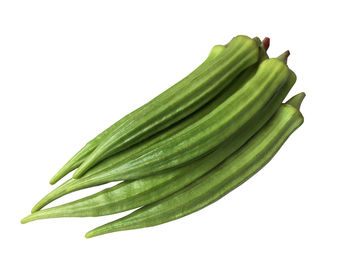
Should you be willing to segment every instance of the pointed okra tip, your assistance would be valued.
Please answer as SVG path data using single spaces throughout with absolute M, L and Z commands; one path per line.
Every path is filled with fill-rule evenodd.
M 53 185 L 57 182 L 56 177 L 55 179 L 54 177 L 50 179 L 49 184 L 52 185 Z
M 89 233 L 91 232 L 87 232 L 85 235 L 85 239 L 86 237 L 88 239 L 93 237 L 94 236 Z
M 290 51 L 288 50 L 286 51 L 276 58 L 287 64 L 288 58 L 290 55 Z
M 110 233 L 120 231 L 115 228 L 113 230 L 113 226 L 111 230 L 110 224 L 114 222 L 111 222 L 106 224 L 95 228 L 89 231 L 85 234 L 85 238 L 90 238 L 99 236 L 104 235 Z
M 298 94 L 289 99 L 286 103 L 287 104 L 288 104 L 294 107 L 299 110 L 300 110 L 300 107 L 306 95 L 304 92 L 302 92 Z
M 21 219 L 20 223 L 21 221 L 21 224 L 25 224 L 31 221 L 30 219 L 30 215 L 27 216 L 22 219 Z
M 92 230 L 90 231 L 85 234 L 85 238 L 89 239 L 93 237 L 95 237 L 101 235 L 96 233 Z

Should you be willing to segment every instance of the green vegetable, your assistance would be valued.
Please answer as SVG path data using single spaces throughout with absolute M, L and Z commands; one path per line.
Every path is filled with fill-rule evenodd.
M 232 139 L 228 141 L 210 154 L 186 166 L 177 169 L 173 171 L 165 172 L 158 175 L 147 177 L 132 181 L 125 181 L 113 187 L 108 188 L 90 196 L 59 206 L 46 209 L 32 214 L 23 219 L 21 223 L 26 223 L 35 220 L 48 218 L 67 217 L 85 217 L 109 215 L 125 211 L 143 206 L 159 200 L 181 189 L 185 186 L 194 181 L 212 169 L 229 156 L 233 154 L 232 148 L 236 145 L 232 145 Z M 264 109 L 262 113 L 262 118 L 254 120 L 262 123 L 266 123 L 266 119 L 271 115 L 270 107 L 275 105 L 283 99 L 295 81 L 294 77 L 294 81 L 290 81 L 290 85 L 279 92 L 275 96 Z M 298 108 L 306 94 L 300 93 L 286 103 Z M 246 134 L 242 134 L 242 136 L 251 136 Z M 293 100 L 300 104 L 293 103 Z
M 216 166 L 234 152 L 238 145 L 236 141 L 229 138 L 225 143 L 220 146 L 213 152 L 187 165 L 152 176 L 147 177 L 132 181 L 126 181 L 114 186 L 101 191 L 95 194 L 70 203 L 37 212 L 27 217 L 24 222 L 45 218 L 64 217 L 70 217 L 74 216 L 78 217 L 97 216 L 107 215 L 125 211 L 145 205 L 163 198 L 177 191 L 198 178 Z M 296 78 L 292 72 L 288 81 L 274 96 L 262 110 L 259 115 L 256 115 L 250 122 L 256 122 L 260 127 L 269 119 L 279 106 L 286 95 L 295 82 Z M 243 142 L 247 140 L 253 135 L 251 131 L 242 129 L 239 135 Z M 80 180 L 87 179 L 87 176 L 76 181 L 79 187 Z M 74 184 L 71 184 L 69 190 L 74 189 Z M 66 186 L 66 194 L 67 192 L 67 184 Z
M 258 38 L 254 38 L 258 45 L 260 41 L 259 54 L 259 58 L 258 62 L 244 70 L 240 75 L 212 100 L 200 109 L 177 123 L 138 144 L 123 151 L 101 162 L 89 170 L 84 176 L 84 177 L 112 169 L 125 160 L 133 158 L 143 151 L 147 149 L 151 146 L 168 138 L 196 122 L 211 112 L 244 85 L 256 72 L 260 63 L 264 60 L 268 58 L 265 48 Z
M 298 109 L 300 109 L 301 104 L 306 95 L 304 92 L 302 92 L 294 96 L 285 103 L 288 104 Z
M 290 135 L 303 123 L 303 118 L 299 111 L 288 104 L 284 104 L 273 118 L 246 144 L 236 153 L 230 157 L 213 170 L 186 187 L 164 199 L 143 207 L 128 215 L 115 221 L 109 223 L 90 231 L 86 235 L 87 238 L 118 231 L 154 226 L 180 218 L 199 210 L 216 201 L 246 181 L 270 161 Z
M 70 203 L 40 211 L 33 214 L 24 219 L 23 222 L 27 222 L 39 219 L 61 217 L 76 217 L 99 216 L 113 214 L 136 208 L 145 205 L 163 198 L 177 191 L 198 178 L 213 168 L 230 155 L 235 147 L 232 140 L 228 141 L 208 155 L 183 167 L 156 175 L 132 181 L 128 181 L 124 182 L 95 194 Z M 293 77 L 289 82 L 269 103 L 263 110 L 261 118 L 254 118 L 256 122 L 264 123 L 271 114 L 271 107 L 281 101 L 296 80 Z M 244 133 L 240 136 L 246 138 L 252 134 Z
M 171 137 L 151 146 L 132 158 L 121 163 L 112 170 L 113 176 L 113 180 L 126 180 L 135 179 L 157 173 L 167 169 L 183 165 L 204 155 L 211 151 L 221 143 L 234 134 L 256 114 L 257 114 L 272 96 L 286 81 L 289 75 L 289 70 L 286 64 L 277 59 L 267 59 L 261 63 L 256 74 L 244 86 L 211 112 L 201 119 Z M 257 131 L 254 123 L 248 128 Z M 240 141 L 238 135 L 235 140 Z
M 50 181 L 50 184 L 54 184 L 62 178 L 67 174 L 72 171 L 79 167 L 80 165 L 93 150 L 97 147 L 104 137 L 108 136 L 109 133 L 114 129 L 114 125 L 112 125 L 86 144 L 83 148 L 70 159 L 52 178 Z M 225 46 L 221 45 L 215 45 L 211 50 L 207 58 L 196 70 L 206 64 L 224 51 Z M 260 39 L 254 37 L 254 40 L 259 46 L 261 43 Z
M 255 41 L 245 36 L 237 36 L 224 48 L 222 52 L 197 68 L 197 69 L 185 78 L 149 102 L 120 120 L 90 142 L 80 151 L 52 178 L 51 183 L 55 183 L 67 173 L 76 167 L 81 164 L 75 174 L 75 178 L 80 177 L 88 169 L 100 161 L 141 141 L 158 132 L 194 112 L 218 94 L 225 86 L 239 75 L 243 70 L 257 62 L 258 58 L 258 48 Z
M 115 181 L 112 176 L 114 167 L 124 159 L 119 158 L 124 155 L 120 155 L 115 158 L 111 158 L 100 164 L 91 170 L 92 174 L 84 176 L 84 177 L 77 180 L 71 179 L 66 182 L 54 190 L 37 203 L 32 210 L 32 212 L 37 211 L 54 200 L 68 193 L 85 188 L 103 184 L 108 182 Z M 191 117 L 179 124 L 178 127 L 173 127 L 174 131 L 170 131 L 153 139 L 156 141 L 160 141 L 188 126 L 191 123 L 199 119 L 196 117 L 203 117 L 214 109 L 224 101 L 231 94 L 249 80 L 256 71 L 257 66 L 246 70 L 243 74 L 218 97 L 204 108 Z M 256 130 L 263 125 L 277 109 L 283 99 L 294 84 L 296 80 L 295 74 L 291 71 L 288 81 L 286 83 L 273 97 L 264 107 L 255 118 L 251 119 L 249 123 L 256 126 Z M 231 145 L 236 147 L 236 149 L 242 145 L 247 139 L 254 134 L 254 130 L 247 124 L 235 135 L 236 139 L 233 139 Z M 144 147 L 138 145 L 136 151 L 130 150 L 128 155 L 132 158 L 137 154 L 138 150 L 146 149 L 152 145 L 152 141 L 144 143 Z M 204 161 L 203 170 L 205 173 L 207 164 L 210 170 L 211 165 L 216 165 L 215 162 Z M 174 170 L 168 170 L 159 176 L 169 176 L 166 174 L 172 174 Z M 182 169 L 185 173 L 186 166 L 175 170 L 175 172 L 181 173 Z M 261 59 L 263 60 L 266 56 L 262 51 Z M 210 156 L 205 159 L 210 160 Z M 233 149 L 229 148 L 229 152 Z M 214 157 L 214 154 L 209 155 Z M 213 160 L 218 159 L 213 157 Z
M 92 230 L 85 234 L 87 238 L 118 231 L 154 226 L 174 220 L 195 212 L 216 201 L 246 181 L 270 161 L 290 135 L 303 123 L 303 117 L 299 109 L 306 94 L 300 93 L 281 104 L 296 81 L 296 75 L 287 67 L 288 50 L 276 59 L 269 59 L 266 53 L 270 39 L 249 38 L 244 36 L 238 36 L 224 46 L 214 46 L 206 60 L 188 76 L 148 103 L 118 121 L 92 140 L 67 162 L 51 180 L 52 185 L 72 170 L 78 168 L 73 177 L 49 193 L 35 205 L 30 215 L 22 219 L 22 224 L 39 219 L 66 217 L 89 217 L 110 215 L 134 209 L 139 209 L 123 217 Z M 75 191 L 115 181 L 124 181 L 91 195 L 62 205 L 41 210 L 46 205 L 60 197 Z

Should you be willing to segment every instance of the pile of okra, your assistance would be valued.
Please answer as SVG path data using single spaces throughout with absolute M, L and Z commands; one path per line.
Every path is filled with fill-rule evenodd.
M 43 197 L 33 208 L 31 214 L 20 221 L 25 223 L 39 219 L 66 217 L 92 217 L 116 214 L 120 212 L 137 209 L 127 215 L 89 231 L 85 236 L 88 238 L 113 232 L 154 226 L 180 218 L 199 210 L 216 201 L 240 185 L 256 173 L 271 160 L 287 139 L 303 122 L 303 117 L 299 110 L 305 94 L 301 93 L 285 101 L 286 97 L 296 81 L 296 74 L 287 66 L 288 50 L 276 58 L 269 58 L 267 51 L 270 42 L 269 38 L 261 39 L 238 35 L 227 44 L 214 46 L 206 59 L 196 69 L 183 79 L 144 105 L 122 118 L 91 140 L 79 151 L 51 178 L 50 183 L 54 184 L 74 170 L 73 176 Z M 107 188 L 92 195 L 64 204 L 43 209 L 53 201 L 67 194 L 87 188 L 105 184 L 115 182 L 114 186 Z

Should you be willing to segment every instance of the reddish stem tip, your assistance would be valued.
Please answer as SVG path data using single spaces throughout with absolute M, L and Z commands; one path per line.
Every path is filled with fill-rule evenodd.
M 290 51 L 288 50 L 286 51 L 285 52 L 285 56 L 287 59 L 290 55 Z
M 265 50 L 266 51 L 267 51 L 270 45 L 270 38 L 269 37 L 265 37 L 262 42 L 263 46 Z

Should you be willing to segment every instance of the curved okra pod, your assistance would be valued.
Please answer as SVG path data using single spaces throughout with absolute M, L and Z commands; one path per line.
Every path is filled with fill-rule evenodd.
M 115 221 L 106 224 L 88 232 L 85 236 L 88 238 L 113 232 L 154 226 L 180 218 L 199 210 L 216 201 L 246 181 L 270 161 L 290 135 L 303 123 L 303 118 L 299 111 L 288 104 L 284 104 L 272 119 L 237 152 L 231 156 L 218 166 L 186 187 L 164 199 L 158 201 L 143 207 L 128 215 Z
M 83 148 L 72 157 L 50 180 L 50 184 L 54 184 L 61 179 L 66 175 L 80 166 L 85 160 L 88 155 L 97 147 L 104 137 L 108 136 L 112 131 L 114 129 L 114 125 L 112 125 L 86 144 Z M 224 45 L 215 45 L 211 50 L 207 58 L 196 70 L 200 69 L 202 67 L 207 64 L 213 59 L 218 56 L 224 51 L 225 47 Z M 254 38 L 254 41 L 260 46 L 260 41 L 258 38 Z
M 78 180 L 72 179 L 69 180 L 51 192 L 36 204 L 32 210 L 32 212 L 38 211 L 47 204 L 60 197 L 73 191 L 76 191 L 81 189 L 98 185 L 108 182 L 111 174 L 110 170 L 112 169 L 121 162 L 128 158 L 131 158 L 136 155 L 141 151 L 147 149 L 151 146 L 177 133 L 208 114 L 238 90 L 255 74 L 258 67 L 258 64 L 248 68 L 231 84 L 213 100 L 208 104 L 195 113 L 173 126 L 142 143 L 135 146 L 123 152 L 104 161 L 96 166 L 83 177 Z M 291 73 L 291 78 L 286 86 L 283 90 L 288 91 L 294 83 L 296 78 L 294 73 Z M 266 52 L 261 46 L 260 53 L 260 62 L 267 58 Z M 287 93 L 279 98 L 283 99 Z
M 261 63 L 255 75 L 241 88 L 211 112 L 198 121 L 168 138 L 155 144 L 129 159 L 121 163 L 113 169 L 113 180 L 127 180 L 136 179 L 148 175 L 155 174 L 170 168 L 181 166 L 202 156 L 208 153 L 231 136 L 235 134 L 241 126 L 244 126 L 253 116 L 259 112 L 277 90 L 281 88 L 288 78 L 289 74 L 289 70 L 286 64 L 277 59 L 267 59 Z M 254 123 L 248 128 L 257 131 Z M 241 140 L 237 136 L 236 140 Z
M 48 218 L 67 217 L 87 217 L 108 215 L 117 213 L 144 206 L 161 199 L 181 189 L 212 169 L 225 159 L 232 154 L 235 147 L 232 140 L 229 140 L 208 155 L 189 164 L 183 167 L 156 175 L 132 181 L 123 182 L 113 187 L 108 188 L 90 196 L 65 204 L 36 212 L 23 219 L 21 223 L 25 223 L 36 220 Z M 280 102 L 289 89 L 285 88 L 284 91 L 278 94 L 267 104 L 262 113 L 262 118 L 257 118 L 253 120 L 261 123 L 265 123 L 267 118 L 271 116 L 268 112 L 271 106 Z M 247 133 L 242 133 L 241 137 L 249 137 L 252 135 Z M 293 82 L 290 82 L 290 88 Z
M 83 163 L 88 155 L 97 147 L 102 140 L 104 138 L 110 134 L 114 128 L 114 125 L 112 125 L 97 136 L 87 144 L 67 162 L 55 175 L 50 181 L 50 184 L 55 184 L 59 180 L 65 176 L 65 175 L 79 167 L 81 163 Z M 196 70 L 198 70 L 218 56 L 225 50 L 226 46 L 222 45 L 216 45 L 211 49 L 210 53 L 207 58 Z M 268 49 L 270 40 L 269 38 L 265 38 L 261 43 L 260 38 L 256 37 L 253 39 L 258 47 L 262 44 L 265 51 Z
M 140 207 L 161 199 L 181 189 L 212 169 L 229 156 L 234 154 L 232 150 L 235 146 L 232 140 L 228 140 L 212 153 L 183 167 L 157 175 L 121 183 L 113 187 L 108 188 L 90 196 L 65 204 L 36 212 L 26 217 L 21 221 L 24 223 L 39 219 L 63 217 L 85 217 L 109 215 Z M 267 118 L 271 116 L 268 112 L 272 105 L 281 101 L 289 89 L 285 89 L 267 104 L 262 113 L 263 118 L 258 118 L 254 120 L 261 123 L 265 123 Z M 240 136 L 250 137 L 250 134 L 245 133 Z
M 79 200 L 57 207 L 51 208 L 35 213 L 25 220 L 27 221 L 51 217 L 74 216 L 97 216 L 115 213 L 135 208 L 164 197 L 180 189 L 214 167 L 229 155 L 245 141 L 255 133 L 244 126 L 236 136 L 241 137 L 241 142 L 237 143 L 234 139 L 230 138 L 213 152 L 204 157 L 177 169 L 166 171 L 160 174 L 133 181 L 125 182 L 113 187 L 109 188 L 89 197 Z M 40 201 L 35 207 L 34 212 L 38 210 L 50 202 L 67 193 L 105 183 L 103 176 L 91 178 L 87 176 L 77 180 L 72 179 L 56 189 Z M 297 79 L 295 75 L 291 70 L 290 76 L 285 85 L 281 88 L 255 117 L 249 121 L 261 127 L 275 112 Z M 109 199 L 109 203 L 103 202 L 99 205 L 101 199 L 105 200 Z M 93 211 L 89 207 L 94 207 Z M 108 195 L 108 198 L 103 197 Z M 175 185 L 173 181 L 177 182 Z
M 89 169 L 104 159 L 131 146 L 156 133 L 185 117 L 199 108 L 216 96 L 222 89 L 240 74 L 244 69 L 257 62 L 258 58 L 258 49 L 255 41 L 245 36 L 238 36 L 231 40 L 227 45 L 223 52 L 208 63 L 203 68 L 190 75 L 171 88 L 167 90 L 151 101 L 132 113 L 126 116 L 115 124 L 113 131 L 105 137 L 96 148 L 79 167 L 74 173 L 73 178 L 80 178 Z
M 238 36 L 233 39 L 221 53 L 209 61 L 209 63 L 205 63 L 179 82 L 159 95 L 155 98 L 138 109 L 127 115 L 107 129 L 108 133 L 106 137 L 102 132 L 101 139 L 97 146 L 86 158 L 75 173 L 76 178 L 82 176 L 84 172 L 97 163 L 102 160 L 133 145 L 166 128 L 194 112 L 208 102 L 220 92 L 245 69 L 258 61 L 258 47 L 255 41 L 245 36 Z M 52 184 L 61 177 L 62 173 L 51 181 Z M 87 151 L 92 147 L 88 146 Z
M 221 104 L 242 87 L 256 72 L 260 63 L 268 58 L 265 47 L 262 43 L 259 47 L 259 58 L 258 62 L 244 70 L 237 78 L 212 100 L 200 109 L 194 113 L 168 128 L 136 145 L 125 150 L 101 162 L 89 170 L 84 176 L 90 176 L 90 175 L 106 171 L 115 167 L 119 164 L 128 159 L 131 159 L 140 154 L 140 152 L 144 151 L 151 146 L 168 138 L 191 125 L 199 120 L 214 110 L 217 106 Z M 254 38 L 255 42 L 259 43 L 260 39 Z

